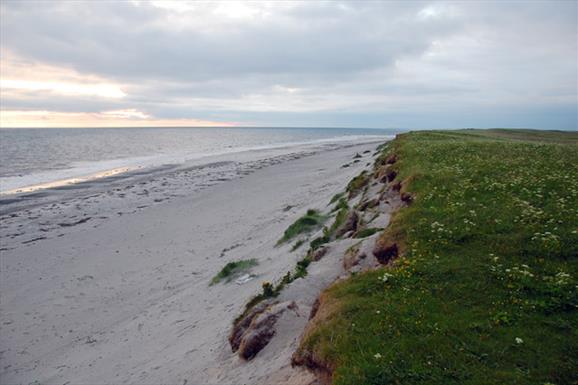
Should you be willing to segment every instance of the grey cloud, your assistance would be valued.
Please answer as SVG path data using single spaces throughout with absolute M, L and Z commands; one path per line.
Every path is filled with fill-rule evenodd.
M 293 74 L 334 77 L 391 65 L 397 56 L 422 53 L 429 45 L 431 40 L 452 32 L 458 26 L 431 21 L 416 28 L 412 27 L 419 2 L 407 7 L 383 5 L 362 8 L 352 4 L 349 11 L 335 12 L 336 6 L 326 3 L 309 5 L 279 17 L 273 16 L 255 23 L 240 24 L 233 22 L 219 24 L 219 30 L 210 32 L 189 28 L 172 28 L 164 22 L 167 11 L 110 2 L 66 2 L 55 5 L 51 2 L 26 2 L 28 7 L 3 7 L 2 46 L 23 55 L 60 65 L 72 65 L 76 70 L 101 74 L 119 79 L 153 77 L 157 78 L 197 80 L 258 74 Z M 324 19 L 315 17 L 326 12 Z
M 289 125 L 319 122 L 327 125 L 354 124 L 356 118 L 363 126 L 424 125 L 443 126 L 443 122 L 487 125 L 501 119 L 503 125 L 528 126 L 530 116 L 536 124 L 551 121 L 562 127 L 576 128 L 577 82 L 577 4 L 571 1 L 525 2 L 428 1 L 396 2 L 313 2 L 291 3 L 286 7 L 274 2 L 267 7 L 267 15 L 249 19 L 221 18 L 210 10 L 220 3 L 200 3 L 199 9 L 186 15 L 145 4 L 137 6 L 129 2 L 86 2 L 10 1 L 1 2 L 0 42 L 2 50 L 33 60 L 74 69 L 83 74 L 93 74 L 126 84 L 127 97 L 121 100 L 51 98 L 38 93 L 17 99 L 4 98 L 2 107 L 43 108 L 72 111 L 118 108 L 137 108 L 162 118 L 217 118 L 256 123 Z M 259 111 L 264 100 L 276 104 Z M 283 87 L 298 90 L 293 94 L 283 92 Z

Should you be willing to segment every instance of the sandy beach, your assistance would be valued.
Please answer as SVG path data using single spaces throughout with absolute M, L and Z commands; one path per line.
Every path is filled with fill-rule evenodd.
M 379 142 L 286 151 L 263 155 L 232 169 L 230 163 L 214 163 L 212 172 L 190 184 L 191 173 L 202 174 L 205 168 L 177 170 L 169 174 L 139 176 L 117 185 L 100 186 L 97 192 L 88 197 L 77 194 L 62 203 L 60 195 L 50 196 L 33 205 L 29 201 L 2 213 L 2 232 L 0 337 L 1 383 L 52 383 L 89 384 L 134 383 L 159 384 L 257 383 L 272 373 L 289 373 L 272 381 L 285 381 L 296 373 L 288 368 L 291 351 L 275 352 L 275 345 L 261 353 L 265 359 L 243 363 L 230 349 L 227 338 L 232 322 L 249 298 L 260 291 L 262 281 L 278 281 L 286 271 L 292 270 L 305 251 L 290 252 L 291 245 L 275 246 L 283 231 L 310 207 L 326 211 L 330 197 L 343 190 L 348 181 L 373 161 L 372 155 Z M 211 279 L 228 261 L 256 258 L 259 264 L 252 270 L 258 277 L 242 285 L 232 282 L 209 286 Z M 355 153 L 364 154 L 358 163 L 352 163 Z

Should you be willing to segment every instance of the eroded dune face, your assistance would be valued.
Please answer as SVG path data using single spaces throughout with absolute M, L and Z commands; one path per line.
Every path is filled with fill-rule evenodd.
M 398 245 L 382 232 L 389 224 L 391 213 L 403 205 L 399 188 L 395 186 L 398 182 L 382 177 L 387 168 L 396 161 L 391 156 L 386 163 L 377 162 L 372 171 L 365 170 L 348 185 L 354 194 L 339 194 L 331 200 L 337 202 L 336 209 L 328 205 L 328 218 L 324 228 L 315 233 L 301 235 L 303 239 L 312 240 L 304 260 L 298 262 L 293 277 L 290 272 L 274 287 L 270 289 L 270 296 L 264 292 L 249 302 L 245 311 L 233 325 L 229 339 L 233 351 L 238 353 L 242 359 L 261 362 L 272 353 L 292 351 L 291 364 L 295 373 L 299 373 L 299 366 L 312 370 L 320 381 L 329 381 L 332 369 L 297 343 L 301 338 L 308 335 L 331 314 L 332 304 L 320 293 L 334 282 L 345 279 L 354 273 L 376 268 L 389 263 L 398 256 Z M 307 261 L 303 275 L 303 261 Z M 319 215 L 323 217 L 326 213 L 322 211 Z M 324 243 L 319 246 L 319 239 Z

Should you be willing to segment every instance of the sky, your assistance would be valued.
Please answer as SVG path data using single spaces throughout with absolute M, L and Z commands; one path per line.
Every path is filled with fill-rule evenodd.
M 578 6 L 576 1 L 348 1 L 260 2 L 238 1 L 207 2 L 165 1 L 64 1 L 0 0 L 0 127 L 234 126 L 407 128 L 516 127 L 578 130 Z

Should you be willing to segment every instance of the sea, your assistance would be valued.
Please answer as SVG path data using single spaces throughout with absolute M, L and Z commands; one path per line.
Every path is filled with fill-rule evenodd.
M 404 130 L 390 129 L 320 128 L 250 128 L 225 127 L 221 128 L 68 128 L 0 129 L 0 195 L 12 194 L 35 190 L 30 186 L 49 186 L 53 182 L 65 180 L 69 183 L 93 178 L 104 177 L 131 170 L 156 167 L 168 164 L 180 164 L 195 160 L 208 159 L 217 155 L 228 155 L 233 160 L 237 154 L 249 151 L 257 151 L 275 148 L 328 143 L 341 143 L 373 139 L 387 139 Z

